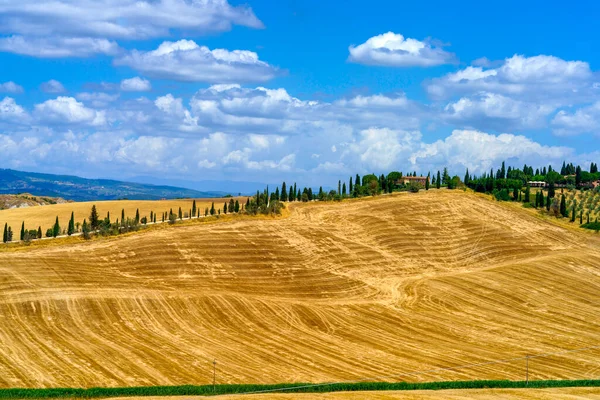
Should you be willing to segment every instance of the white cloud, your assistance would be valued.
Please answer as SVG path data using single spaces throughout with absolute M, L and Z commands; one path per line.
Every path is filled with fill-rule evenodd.
M 545 125 L 547 117 L 555 110 L 555 106 L 533 102 L 529 103 L 513 99 L 504 95 L 484 92 L 468 97 L 462 97 L 457 101 L 449 104 L 445 107 L 443 117 L 451 122 L 486 128 L 490 127 L 496 129 L 516 128 L 520 129 L 541 127 Z
M 9 52 L 41 58 L 87 57 L 97 54 L 110 55 L 116 55 L 119 51 L 119 47 L 116 42 L 100 38 L 82 38 L 60 37 L 37 37 L 31 38 L 20 36 L 0 37 L 0 51 Z
M 141 91 L 151 91 L 151 84 L 148 80 L 138 77 L 133 78 L 127 79 L 122 80 L 120 84 L 120 89 L 124 91 L 140 92 Z
M 0 93 L 7 93 L 18 94 L 24 92 L 23 87 L 11 81 L 9 81 L 4 83 L 0 83 Z
M 233 24 L 262 29 L 262 24 L 248 6 L 231 6 L 227 0 L 158 0 L 154 1 L 134 0 L 122 0 L 117 2 L 110 0 L 81 1 L 75 0 L 56 0 L 52 4 L 42 3 L 35 0 L 22 0 L 17 2 L 11 1 L 0 3 L 0 32 L 11 34 L 31 35 L 43 37 L 51 35 L 81 37 L 101 37 L 131 39 L 143 39 L 170 35 L 174 29 L 200 33 L 213 31 L 218 32 L 229 30 Z
M 442 48 L 434 46 L 429 41 L 421 41 L 410 38 L 406 38 L 402 35 L 388 32 L 383 34 L 369 38 L 365 43 L 357 46 L 349 46 L 350 57 L 347 59 L 352 62 L 369 65 L 373 65 L 393 67 L 428 67 L 451 63 L 455 61 L 454 55 L 443 50 Z
M 553 128 L 553 132 L 559 136 L 574 135 L 585 133 L 591 133 L 600 136 L 600 101 L 599 101 L 591 105 L 578 109 L 571 113 L 561 109 L 555 116 L 552 121 Z
M 420 143 L 421 133 L 417 131 L 407 131 L 395 130 L 387 128 L 370 128 L 361 131 L 357 141 L 349 145 L 348 150 L 345 151 L 342 157 L 346 157 L 350 154 L 359 158 L 361 164 L 365 167 L 380 171 L 383 170 L 389 170 L 400 163 L 401 159 L 406 159 L 411 153 Z
M 435 98 L 446 98 L 465 93 L 474 93 L 482 91 L 491 92 L 507 95 L 518 95 L 522 99 L 542 100 L 550 98 L 568 101 L 573 98 L 581 98 L 589 95 L 593 87 L 594 75 L 590 69 L 588 63 L 580 61 L 566 61 L 553 56 L 540 55 L 532 57 L 526 57 L 519 54 L 505 60 L 498 68 L 468 67 L 455 73 L 451 73 L 441 78 L 434 79 L 427 83 L 426 88 L 429 94 Z
M 100 126 L 106 123 L 105 112 L 99 111 L 85 107 L 82 102 L 77 102 L 76 98 L 59 96 L 56 99 L 48 100 L 43 103 L 35 105 L 36 116 L 41 120 L 63 124 L 86 124 L 94 126 Z
M 510 164 L 520 166 L 524 163 L 538 165 L 545 165 L 549 163 L 557 164 L 573 155 L 573 150 L 567 147 L 549 146 L 542 145 L 524 136 L 509 134 L 494 135 L 474 130 L 454 130 L 451 135 L 444 139 L 430 144 L 422 144 L 420 149 L 414 152 L 409 159 L 412 164 L 420 166 L 421 170 L 431 170 L 438 169 L 442 166 L 448 166 L 451 171 L 460 172 L 468 168 L 470 172 L 480 174 L 498 166 L 502 161 L 506 161 Z
M 18 2 L 10 1 L 0 2 L 0 34 L 8 35 L 0 40 L 0 50 L 38 57 L 85 57 L 95 54 L 115 54 L 119 48 L 114 39 L 136 40 L 165 37 L 181 32 L 202 33 L 228 31 L 234 24 L 254 28 L 262 28 L 263 24 L 248 6 L 232 6 L 225 0 L 125 0 L 116 2 L 112 0 L 82 1 L 72 0 L 56 0 L 50 4 L 32 0 L 24 0 Z
M 101 92 L 81 92 L 76 95 L 77 99 L 86 103 L 88 103 L 92 106 L 96 108 L 102 108 L 106 107 L 111 103 L 119 99 L 120 95 L 118 94 L 109 94 Z
M 26 111 L 22 107 L 17 104 L 13 98 L 8 97 L 4 97 L 0 102 L 0 120 L 17 122 L 19 121 L 24 122 L 28 119 L 28 115 Z
M 115 59 L 115 65 L 126 66 L 152 77 L 183 81 L 206 82 L 216 83 L 259 82 L 270 80 L 278 74 L 278 69 L 260 60 L 255 52 L 244 50 L 235 50 L 217 49 L 211 50 L 205 46 L 198 46 L 193 40 L 181 40 L 176 42 L 164 42 L 155 50 L 146 52 L 135 50 Z
M 66 91 L 62 83 L 56 80 L 53 79 L 48 81 L 41 84 L 40 87 L 41 90 L 46 93 L 63 93 Z

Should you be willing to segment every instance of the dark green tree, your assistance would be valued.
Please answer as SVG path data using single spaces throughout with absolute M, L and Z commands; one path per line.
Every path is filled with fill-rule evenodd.
M 95 205 L 93 205 L 91 210 L 90 219 L 90 223 L 89 223 L 91 230 L 95 230 L 98 228 L 99 224 L 99 218 L 97 210 Z
M 224 202 L 223 213 L 226 214 L 227 212 L 228 207 L 228 203 L 226 202 Z
M 280 199 L 280 201 L 285 202 L 288 200 L 288 196 L 287 189 L 285 181 L 282 184 L 281 194 Z
M 576 167 L 575 178 L 575 183 L 577 188 L 580 187 L 581 183 L 581 168 L 579 165 Z
M 436 188 L 439 189 L 441 188 L 441 183 L 442 183 L 441 179 L 441 175 L 439 170 L 437 173 L 436 186 Z
M 574 222 L 576 217 L 576 211 L 577 201 L 575 200 L 574 199 L 572 209 L 571 222 Z
M 82 232 L 84 239 L 88 240 L 91 237 L 90 232 L 90 227 L 85 219 L 84 220 L 82 226 Z
M 123 207 L 121 215 L 121 224 L 123 225 L 125 221 L 125 212 Z
M 38 227 L 37 235 L 37 239 L 41 239 L 42 237 L 42 233 L 41 226 Z
M 9 225 L 7 235 L 7 242 L 12 242 L 13 238 L 13 232 L 11 227 Z
M 69 221 L 67 233 L 70 237 L 75 231 L 75 227 L 74 214 L 72 211 L 71 217 Z
M 53 233 L 53 237 L 55 237 L 55 238 L 60 235 L 61 232 L 59 223 L 58 216 L 56 218 L 55 224 L 54 224 L 52 229 Z
M 290 187 L 289 191 L 289 195 L 288 200 L 290 202 L 294 201 L 295 198 L 294 195 L 293 187 Z
M 346 183 L 344 182 L 342 186 L 342 196 L 344 196 L 345 198 L 346 194 Z
M 238 200 L 236 198 L 234 208 L 234 212 L 237 213 L 240 211 L 240 205 Z
M 353 192 L 353 184 L 352 177 L 350 177 L 349 182 L 348 191 L 349 189 L 349 194 L 352 194 Z
M 467 167 L 464 179 L 464 183 L 467 187 L 468 186 L 470 179 L 469 171 Z
M 526 203 L 530 203 L 530 196 L 531 190 L 529 184 L 527 184 L 526 187 L 525 191 L 525 195 L 524 202 Z
M 25 237 L 25 229 L 24 222 L 23 220 L 20 234 L 20 240 L 23 241 Z
M 429 190 L 430 186 L 430 175 L 429 173 L 426 179 L 425 185 L 425 189 L 428 190 Z
M 191 216 L 196 216 L 197 208 L 196 202 L 194 199 L 193 201 L 191 213 Z
M 355 187 L 360 186 L 361 186 L 361 182 L 359 174 L 356 174 L 355 181 Z
M 178 209 L 178 219 L 181 220 L 182 220 L 183 216 L 182 210 L 180 206 Z
M 8 226 L 6 222 L 5 224 L 3 236 L 3 243 L 7 243 L 8 239 Z
M 213 215 L 215 215 L 216 211 L 214 206 L 214 202 L 212 202 L 210 212 L 211 217 Z
M 136 209 L 135 221 L 135 225 L 138 225 L 140 222 L 140 216 L 139 209 Z
M 567 217 L 566 199 L 564 194 L 561 195 L 560 209 L 560 213 L 563 217 Z

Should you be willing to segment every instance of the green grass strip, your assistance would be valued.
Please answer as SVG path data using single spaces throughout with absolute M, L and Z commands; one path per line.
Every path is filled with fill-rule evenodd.
M 308 383 L 261 385 L 254 384 L 216 385 L 213 390 L 213 385 L 158 386 L 107 388 L 58 388 L 38 389 L 22 388 L 0 389 L 0 399 L 21 399 L 34 398 L 38 399 L 59 398 L 91 398 L 137 396 L 208 396 L 257 392 L 308 393 L 315 393 L 349 391 L 421 390 L 468 389 L 501 388 L 548 388 L 571 387 L 600 387 L 600 380 L 547 380 L 531 381 L 527 384 L 523 381 L 495 380 L 484 380 L 480 381 L 452 381 L 413 383 L 399 382 L 395 383 L 387 382 L 337 383 L 314 384 Z

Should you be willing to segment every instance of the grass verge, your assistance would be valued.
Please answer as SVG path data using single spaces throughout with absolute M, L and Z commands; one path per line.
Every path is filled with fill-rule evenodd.
M 159 386 L 110 388 L 52 388 L 44 389 L 24 388 L 0 389 L 0 399 L 20 399 L 33 398 L 37 399 L 50 398 L 99 398 L 133 396 L 207 396 L 263 392 L 302 393 L 318 393 L 347 391 L 430 390 L 459 389 L 516 388 L 548 388 L 571 387 L 600 387 L 600 380 L 548 380 L 528 381 L 490 380 L 482 380 L 480 381 L 454 381 L 413 383 L 399 382 L 395 383 L 385 382 L 339 383 L 312 384 L 306 383 L 261 385 L 255 384 L 216 385 L 213 389 L 212 385 Z

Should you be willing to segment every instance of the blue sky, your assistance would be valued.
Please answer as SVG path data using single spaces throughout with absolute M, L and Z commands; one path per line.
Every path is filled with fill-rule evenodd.
M 273 1 L 228 2 L 224 0 L 88 1 L 58 0 L 52 4 L 26 0 L 0 2 L 0 139 L 1 167 L 53 173 L 75 173 L 82 176 L 126 179 L 153 175 L 162 179 L 275 181 L 295 179 L 306 184 L 330 184 L 355 173 L 417 170 L 423 173 L 447 166 L 461 175 L 466 167 L 475 172 L 487 171 L 505 159 L 514 164 L 561 164 L 564 159 L 586 165 L 600 158 L 600 44 L 597 26 L 600 8 L 595 2 L 578 2 L 566 9 L 564 3 L 507 1 L 500 6 L 475 3 L 374 1 L 370 2 Z

